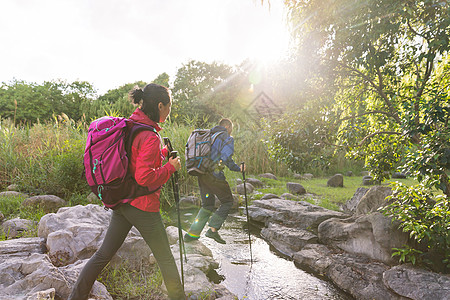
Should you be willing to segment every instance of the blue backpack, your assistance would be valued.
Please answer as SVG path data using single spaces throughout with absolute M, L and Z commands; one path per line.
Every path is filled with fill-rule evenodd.
M 210 129 L 197 129 L 192 132 L 187 141 L 185 148 L 185 163 L 188 175 L 197 176 L 213 172 L 218 162 L 218 158 L 214 159 L 211 158 L 211 148 L 214 143 L 223 131 L 216 132 L 212 134 Z

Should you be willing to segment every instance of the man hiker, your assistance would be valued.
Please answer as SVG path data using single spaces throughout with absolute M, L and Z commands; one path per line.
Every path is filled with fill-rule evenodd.
M 232 158 L 234 151 L 234 140 L 231 134 L 233 127 L 231 120 L 225 118 L 219 121 L 218 125 L 211 129 L 211 134 L 219 133 L 217 138 L 211 146 L 211 159 L 219 162 L 217 168 L 211 173 L 204 174 L 198 176 L 198 181 L 202 202 L 202 206 L 188 232 L 184 235 L 184 241 L 189 242 L 199 239 L 202 231 L 209 219 L 209 228 L 205 235 L 210 238 L 214 239 L 218 243 L 224 244 L 227 242 L 222 239 L 218 232 L 228 215 L 233 203 L 233 198 L 230 187 L 225 177 L 223 170 L 226 165 L 231 171 L 242 172 L 241 167 L 236 164 Z M 215 196 L 217 196 L 221 203 L 218 209 L 214 213 L 215 203 Z

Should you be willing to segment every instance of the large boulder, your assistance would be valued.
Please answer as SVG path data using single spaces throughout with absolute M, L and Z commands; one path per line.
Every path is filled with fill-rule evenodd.
M 79 205 L 74 207 L 69 207 L 61 208 L 57 213 L 47 214 L 40 220 L 38 231 L 39 236 L 47 239 L 48 254 L 55 266 L 63 266 L 74 263 L 75 261 L 90 258 L 97 250 L 101 245 L 108 227 L 111 213 L 98 205 L 90 204 L 84 206 Z M 149 258 L 151 251 L 136 229 L 133 227 L 123 244 L 111 261 L 112 266 L 126 262 L 129 268 L 139 270 L 140 266 L 144 266 L 149 264 Z
M 57 267 L 52 264 L 49 257 L 45 254 L 34 253 L 28 257 L 17 257 L 11 258 L 0 263 L 0 299 L 21 299 L 25 300 L 40 292 L 46 291 L 53 288 L 58 299 L 67 299 L 71 291 L 71 287 L 79 273 L 78 271 L 76 276 L 67 276 L 71 273 L 71 268 L 62 269 Z M 101 283 L 96 282 L 90 294 L 91 298 L 99 299 L 112 300 L 112 298 Z
M 0 262 L 3 262 L 4 260 L 16 257 L 27 257 L 34 253 L 43 254 L 47 251 L 46 250 L 45 239 L 37 237 L 31 238 L 23 238 L 10 240 L 0 241 Z
M 280 252 L 289 257 L 292 257 L 292 255 L 300 250 L 306 245 L 312 243 L 317 243 L 317 236 L 309 231 L 303 229 L 293 228 L 286 227 L 275 223 L 270 223 L 268 227 L 261 229 L 261 236 L 265 239 Z
M 343 187 L 344 178 L 342 174 L 334 174 L 327 182 L 327 186 L 330 187 Z
M 184 252 L 183 255 L 183 263 L 185 283 L 185 292 L 189 295 L 211 295 L 211 299 L 216 299 L 216 296 L 221 295 L 228 295 L 229 297 L 224 299 L 234 299 L 233 295 L 223 287 L 212 282 L 208 279 L 207 274 L 220 266 L 218 264 L 213 258 L 211 250 L 204 245 L 200 239 L 186 244 L 184 244 L 187 260 L 184 259 Z M 170 225 L 166 230 L 169 240 L 172 244 L 171 249 L 178 267 L 181 269 L 180 254 L 180 250 L 178 242 L 178 228 Z M 153 255 L 150 259 L 154 260 Z M 162 289 L 166 289 L 164 285 Z
M 356 299 L 364 299 L 368 300 L 375 299 L 383 299 L 397 300 L 405 299 L 396 294 L 384 285 L 383 280 L 383 273 L 390 267 L 380 262 L 374 262 L 367 258 L 344 253 L 342 254 L 336 254 L 332 256 L 334 262 L 327 268 L 327 276 L 336 286 L 350 294 Z
M 393 248 L 401 247 L 408 242 L 408 235 L 398 229 L 398 224 L 392 222 L 392 219 L 377 212 L 369 215 L 365 215 L 357 217 L 353 217 L 346 219 L 339 219 L 335 218 L 326 220 L 319 225 L 318 230 L 319 241 L 324 244 L 336 247 L 350 253 L 361 254 L 376 260 L 381 261 L 387 264 L 394 264 L 395 260 L 391 256 Z
M 268 199 L 266 200 L 255 200 L 249 208 L 249 216 L 253 222 L 254 221 L 267 224 L 272 223 L 282 224 L 287 227 L 308 230 L 314 233 L 317 233 L 317 229 L 320 223 L 331 218 L 347 218 L 348 215 L 338 212 L 326 209 L 316 205 L 314 205 L 305 201 L 295 201 L 280 199 Z
M 306 245 L 301 251 L 294 254 L 293 258 L 296 265 L 313 273 L 325 276 L 333 282 L 336 286 L 350 294 L 356 299 L 403 299 L 400 296 L 394 293 L 387 287 L 383 284 L 383 273 L 390 267 L 380 262 L 374 262 L 365 257 L 346 253 L 341 253 L 330 249 L 324 245 L 316 244 Z
M 54 195 L 38 195 L 40 196 L 35 196 L 25 199 L 22 203 L 23 206 L 27 207 L 31 206 L 32 207 L 41 208 L 44 212 L 45 213 L 55 212 L 60 208 L 65 206 L 66 205 L 66 201 Z
M 390 187 L 382 186 L 374 186 L 367 191 L 356 206 L 355 213 L 357 215 L 368 214 L 376 211 L 382 206 L 386 205 L 386 197 L 392 195 L 392 190 Z
M 416 268 L 408 264 L 409 265 L 402 265 L 396 266 L 384 272 L 383 277 L 383 281 L 385 285 L 398 294 L 409 299 L 419 300 L 426 299 L 434 300 L 435 299 L 450 299 L 450 275 L 447 275 L 430 272 L 426 270 Z
M 356 208 L 362 198 L 367 192 L 369 190 L 368 188 L 360 187 L 359 189 L 358 187 L 351 199 L 349 200 L 344 204 L 342 206 L 343 211 L 347 213 L 353 214 L 356 210 Z

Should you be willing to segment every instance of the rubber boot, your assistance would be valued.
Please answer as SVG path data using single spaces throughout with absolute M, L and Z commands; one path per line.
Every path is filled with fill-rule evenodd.
M 208 209 L 201 208 L 198 213 L 195 219 L 188 232 L 189 236 L 193 238 L 199 238 L 202 231 L 204 227 L 209 219 L 211 215 L 211 211 L 207 210 Z

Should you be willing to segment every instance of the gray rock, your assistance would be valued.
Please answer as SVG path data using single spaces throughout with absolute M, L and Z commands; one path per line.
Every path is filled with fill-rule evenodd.
M 200 240 L 202 239 L 188 243 L 185 243 L 185 247 L 187 258 L 187 262 L 183 260 L 185 284 L 185 290 L 186 294 L 195 295 L 205 295 L 214 294 L 216 287 L 214 283 L 210 282 L 206 274 L 210 271 L 219 267 L 218 263 L 214 261 L 211 250 L 206 247 Z M 176 241 L 171 247 L 172 252 L 179 269 L 181 268 L 179 247 L 178 242 L 178 228 L 172 226 L 167 228 L 167 232 L 170 241 Z M 153 254 L 150 259 L 154 260 Z M 166 290 L 164 285 L 162 289 Z
M 327 277 L 331 279 L 338 287 L 352 295 L 356 299 L 387 299 L 394 300 L 399 299 L 404 299 L 387 288 L 382 281 L 382 274 L 390 267 L 380 262 L 375 262 L 363 257 L 346 254 L 345 253 L 332 255 L 333 262 L 327 269 Z
M 19 189 L 19 188 L 17 184 L 12 184 L 7 187 L 7 191 L 17 191 L 18 193 Z
M 74 277 L 67 276 L 70 269 L 61 269 L 54 266 L 50 261 L 47 255 L 35 253 L 28 257 L 15 257 L 7 260 L 0 263 L 0 287 L 0 299 L 21 299 L 25 300 L 36 295 L 37 293 L 51 289 L 55 289 L 55 293 L 61 299 L 67 299 L 70 293 L 72 284 L 75 282 L 78 273 Z M 96 281 L 90 295 L 92 298 L 99 299 L 112 300 L 112 298 L 106 290 L 104 286 Z
M 56 290 L 53 288 L 51 288 L 46 290 L 37 292 L 28 297 L 27 300 L 52 300 L 54 299 L 56 294 Z
M 399 265 L 385 271 L 383 275 L 383 281 L 386 286 L 398 294 L 409 299 L 420 300 L 434 300 L 441 299 L 450 300 L 450 275 L 439 274 L 416 268 L 408 264 L 409 265 Z
M 46 250 L 45 239 L 37 237 L 31 238 L 24 238 L 0 241 L 0 262 L 16 257 L 27 257 L 34 253 L 43 254 L 47 251 Z
M 237 185 L 234 190 L 235 190 L 236 193 L 240 195 L 244 195 L 245 193 L 244 187 L 244 183 Z M 249 183 L 245 183 L 245 187 L 246 189 L 247 195 L 250 194 L 254 191 L 254 189 L 253 185 Z
M 246 182 L 251 184 L 252 186 L 256 188 L 260 188 L 264 187 L 264 186 L 263 182 L 257 179 L 253 178 L 248 178 L 247 177 Z
M 360 175 L 364 177 L 365 176 L 369 176 L 370 175 L 369 171 L 361 171 Z
M 314 234 L 306 230 L 295 228 L 291 228 L 280 225 L 274 223 L 270 223 L 268 227 L 262 229 L 261 234 L 262 237 L 270 242 L 277 250 L 286 255 L 290 257 L 296 252 L 300 251 L 304 246 L 310 243 L 317 243 L 317 236 Z
M 30 220 L 29 220 L 17 218 L 9 220 L 8 220 L 4 222 L 1 226 L 3 232 L 8 239 L 16 238 L 21 236 L 25 234 L 26 232 L 34 230 L 33 229 L 33 228 L 36 224 L 37 223 Z
M 343 180 L 344 182 L 343 175 L 341 174 L 336 174 L 330 178 L 327 182 L 327 186 L 330 187 L 343 187 Z
M 238 185 L 243 183 L 242 179 L 238 178 L 237 180 L 236 178 L 236 184 Z
M 39 222 L 38 235 L 47 239 L 48 255 L 55 266 L 63 266 L 74 263 L 75 261 L 90 258 L 100 246 L 103 240 L 110 220 L 111 212 L 104 210 L 100 205 L 89 204 L 85 206 L 64 207 L 58 210 L 58 212 L 45 215 Z M 151 251 L 135 228 L 133 228 L 128 235 L 123 245 L 118 251 L 110 264 L 120 263 L 126 257 L 129 268 L 135 269 L 142 265 L 149 263 L 149 257 Z
M 406 179 L 407 177 L 408 176 L 404 173 L 400 172 L 395 172 L 392 174 L 392 178 L 399 179 Z
M 24 199 L 28 197 L 28 195 L 20 192 L 14 191 L 6 191 L 4 192 L 0 192 L 0 197 L 19 197 Z
M 305 194 L 306 192 L 305 188 L 300 184 L 299 183 L 287 182 L 286 185 L 287 188 L 290 193 L 300 195 Z
M 351 199 L 346 202 L 346 203 L 342 205 L 342 208 L 344 212 L 353 214 L 355 212 L 356 208 L 360 201 L 362 197 L 366 194 L 369 189 L 367 188 L 360 187 L 359 189 L 358 187 Z
M 271 193 L 267 193 L 269 194 L 266 194 L 260 198 L 260 200 L 273 199 L 280 199 L 281 197 L 277 195 Z
M 345 174 L 345 176 L 350 177 L 354 176 L 353 175 L 353 172 L 351 171 L 347 171 Z
M 299 198 L 299 197 L 294 195 L 290 193 L 283 193 L 281 196 L 282 199 L 291 200 L 298 200 Z
M 317 229 L 320 223 L 330 218 L 345 218 L 349 216 L 340 212 L 338 212 L 329 210 L 313 204 L 303 201 L 295 201 L 280 199 L 270 199 L 266 200 L 255 200 L 249 208 L 249 217 L 254 221 L 265 223 L 277 223 L 282 224 L 285 226 L 294 228 L 308 230 L 314 233 L 317 233 Z
M 296 179 L 302 180 L 303 178 L 304 177 L 300 174 L 295 174 L 294 173 L 293 178 Z
M 32 206 L 37 208 L 41 208 L 43 209 L 44 213 L 56 212 L 59 208 L 63 207 L 66 205 L 66 201 L 56 196 L 52 195 L 38 195 L 40 196 L 35 196 L 25 199 L 22 203 L 22 205 L 26 207 L 28 206 Z
M 95 203 L 99 201 L 99 199 L 97 195 L 91 192 L 87 197 L 88 202 L 91 203 Z
M 259 177 L 271 179 L 276 180 L 278 180 L 276 176 L 270 173 L 266 173 L 258 175 Z
M 188 209 L 194 207 L 198 207 L 201 205 L 201 201 L 198 197 L 194 196 L 186 196 L 180 198 L 180 203 L 179 201 L 180 208 L 184 209 Z
M 361 199 L 357 205 L 355 211 L 356 215 L 366 214 L 377 211 L 380 207 L 386 205 L 386 197 L 392 195 L 392 190 L 390 187 L 380 186 L 375 186 L 370 188 Z
M 338 248 L 350 253 L 364 255 L 373 259 L 389 264 L 393 264 L 397 261 L 391 256 L 392 252 L 392 248 L 402 247 L 408 240 L 407 234 L 398 229 L 398 225 L 393 223 L 391 218 L 377 212 L 369 215 L 365 215 L 358 217 L 354 217 L 346 219 L 339 219 L 335 218 L 326 220 L 319 225 L 318 230 L 319 242 Z
M 331 252 L 329 248 L 324 245 L 320 244 L 307 244 L 299 251 L 293 254 L 293 261 L 303 269 L 309 270 L 316 274 L 325 275 L 329 266 L 334 262 L 331 256 Z
M 303 179 L 308 180 L 312 179 L 313 178 L 314 178 L 313 174 L 309 173 L 304 173 L 303 175 Z
M 374 183 L 373 178 L 372 176 L 366 175 L 367 176 L 363 176 L 362 183 L 362 184 L 366 186 L 369 185 L 373 185 Z

